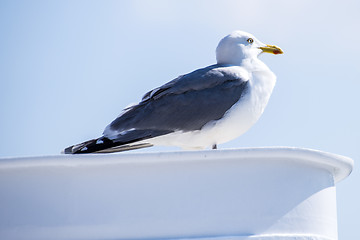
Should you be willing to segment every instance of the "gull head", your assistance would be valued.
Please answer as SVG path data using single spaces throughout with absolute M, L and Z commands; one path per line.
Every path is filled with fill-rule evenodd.
M 248 59 L 257 58 L 258 55 L 263 52 L 275 54 L 282 54 L 283 52 L 280 48 L 274 45 L 268 45 L 263 43 L 256 38 L 251 34 L 246 32 L 240 31 L 235 31 L 223 38 L 219 43 L 216 50 L 216 58 L 218 64 L 227 64 L 240 65 L 244 59 Z

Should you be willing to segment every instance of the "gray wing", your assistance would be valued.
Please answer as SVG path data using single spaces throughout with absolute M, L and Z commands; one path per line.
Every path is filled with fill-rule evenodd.
M 238 74 L 234 74 L 230 71 L 226 71 L 226 67 L 217 65 L 213 65 L 206 68 L 200 69 L 185 75 L 183 75 L 164 85 L 145 94 L 140 103 L 128 109 L 108 126 L 110 130 L 118 133 L 122 131 L 126 131 L 130 129 L 142 130 L 160 130 L 168 133 L 180 130 L 185 131 L 199 130 L 207 123 L 211 121 L 220 119 L 225 113 L 229 109 L 242 97 L 247 90 L 248 84 L 248 79 L 241 78 Z

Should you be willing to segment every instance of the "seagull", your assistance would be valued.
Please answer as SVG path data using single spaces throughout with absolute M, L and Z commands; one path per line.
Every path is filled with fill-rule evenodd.
M 116 152 L 159 145 L 168 146 L 176 146 L 186 149 L 202 149 L 211 148 L 216 149 L 218 144 L 224 143 L 236 138 L 246 132 L 261 116 L 268 102 L 276 81 L 276 76 L 258 57 L 261 53 L 282 54 L 282 49 L 274 45 L 268 45 L 261 42 L 251 34 L 243 31 L 235 31 L 221 39 L 216 49 L 216 57 L 217 63 L 180 76 L 165 84 L 146 93 L 140 102 L 124 109 L 122 113 L 106 127 L 101 137 L 68 147 L 62 151 L 66 154 L 101 153 Z

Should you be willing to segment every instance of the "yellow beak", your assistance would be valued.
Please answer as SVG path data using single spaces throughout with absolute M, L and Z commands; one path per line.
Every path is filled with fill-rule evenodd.
M 266 47 L 259 47 L 263 52 L 275 54 L 275 55 L 278 54 L 283 54 L 283 53 L 282 49 L 274 45 L 266 45 Z

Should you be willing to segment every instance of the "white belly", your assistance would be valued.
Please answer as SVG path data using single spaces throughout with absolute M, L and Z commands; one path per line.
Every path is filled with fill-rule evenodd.
M 219 144 L 227 142 L 243 134 L 257 121 L 263 112 L 267 104 L 276 81 L 276 77 L 270 70 L 266 69 L 268 71 L 254 72 L 249 82 L 250 85 L 247 94 L 244 96 L 234 105 L 227 111 L 222 119 L 210 122 L 204 126 L 201 130 L 190 132 L 177 132 L 147 140 L 150 143 L 154 145 L 164 145 L 179 146 L 185 149 L 200 149 L 209 147 L 215 144 Z

